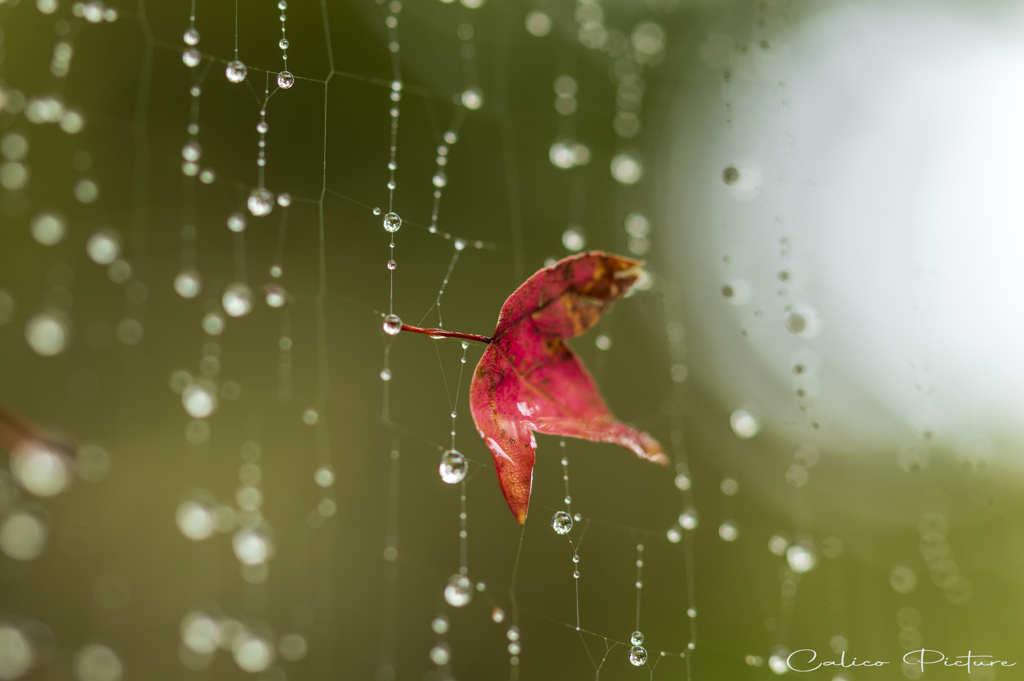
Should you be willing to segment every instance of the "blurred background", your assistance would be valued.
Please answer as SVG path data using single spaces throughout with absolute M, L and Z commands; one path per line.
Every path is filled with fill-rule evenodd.
M 37 427 L 6 429 L 0 488 L 0 679 L 408 679 L 771 678 L 785 673 L 789 651 L 811 648 L 823 659 L 889 660 L 884 668 L 819 668 L 816 679 L 918 679 L 922 672 L 902 656 L 922 648 L 1016 662 L 1024 601 L 1022 495 L 1021 222 L 1024 12 L 1015 2 L 656 0 L 280 2 L 0 0 L 0 397 Z M 519 527 L 501 496 L 490 455 L 470 424 L 467 385 L 483 346 L 383 330 L 382 317 L 490 335 L 504 299 L 535 270 L 591 247 L 647 260 L 647 276 L 574 345 L 618 417 L 658 438 L 673 461 L 669 472 L 607 445 L 540 436 L 529 520 Z M 447 485 L 438 472 L 451 435 L 467 462 L 463 480 Z M 1018 678 L 1020 667 L 970 669 L 973 679 Z M 552 515 L 565 509 L 576 517 L 567 536 L 553 531 Z M 933 666 L 923 674 L 950 679 L 966 670 Z

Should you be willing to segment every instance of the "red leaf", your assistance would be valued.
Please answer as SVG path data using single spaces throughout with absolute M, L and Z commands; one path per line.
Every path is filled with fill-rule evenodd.
M 493 456 L 503 494 L 518 522 L 525 522 L 530 497 L 536 445 L 534 432 L 616 443 L 644 458 L 667 466 L 668 462 L 659 443 L 648 435 L 615 420 L 587 369 L 564 341 L 588 330 L 617 299 L 626 293 L 641 273 L 641 262 L 597 251 L 571 256 L 534 274 L 507 299 L 501 311 L 495 333 L 475 370 L 470 389 L 470 406 L 477 429 Z

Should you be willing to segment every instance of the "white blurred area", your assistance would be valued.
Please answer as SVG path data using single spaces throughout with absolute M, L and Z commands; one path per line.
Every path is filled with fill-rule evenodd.
M 711 23 L 698 55 L 686 55 L 686 63 L 703 62 L 673 103 L 672 138 L 664 175 L 662 222 L 675 254 L 672 269 L 680 284 L 688 317 L 687 346 L 691 379 L 709 388 L 730 411 L 744 408 L 761 420 L 759 437 L 792 444 L 811 442 L 827 453 L 862 453 L 896 457 L 900 450 L 926 443 L 979 463 L 1024 464 L 1018 453 L 1024 436 L 1024 7 L 1020 3 L 798 2 L 768 4 L 769 21 Z

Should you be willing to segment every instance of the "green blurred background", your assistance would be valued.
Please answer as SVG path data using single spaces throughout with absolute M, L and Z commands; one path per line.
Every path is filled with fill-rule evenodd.
M 14 303 L 0 312 L 0 397 L 40 424 L 110 452 L 110 473 L 96 482 L 78 480 L 57 497 L 36 498 L 4 477 L 3 513 L 31 512 L 48 527 L 44 551 L 31 561 L 0 555 L 0 618 L 32 644 L 30 679 L 244 678 L 230 649 L 200 653 L 182 644 L 182 619 L 195 610 L 238 622 L 279 650 L 258 675 L 265 679 L 592 678 L 606 653 L 599 678 L 769 678 L 779 648 L 894 662 L 885 668 L 845 670 L 843 679 L 918 678 L 898 663 L 905 651 L 925 647 L 960 656 L 968 650 L 1015 662 L 1019 652 L 1024 544 L 1012 440 L 987 468 L 965 467 L 950 447 L 932 446 L 930 468 L 915 474 L 899 466 L 896 451 L 865 441 L 830 442 L 814 428 L 773 419 L 767 403 L 757 436 L 741 440 L 730 427 L 730 415 L 748 395 L 725 399 L 711 356 L 758 380 L 756 340 L 735 332 L 736 346 L 717 346 L 694 292 L 719 302 L 721 280 L 693 275 L 686 259 L 714 262 L 724 254 L 689 250 L 695 238 L 719 225 L 673 214 L 673 196 L 701 204 L 713 194 L 676 185 L 680 173 L 722 186 L 725 161 L 678 158 L 677 121 L 697 117 L 685 133 L 704 143 L 727 134 L 743 99 L 718 96 L 731 78 L 700 63 L 708 34 L 733 33 L 741 43 L 767 5 L 755 2 L 604 2 L 602 49 L 585 46 L 589 3 L 491 1 L 478 8 L 421 0 L 394 7 L 366 1 L 293 2 L 287 7 L 288 65 L 296 85 L 274 93 L 266 108 L 266 187 L 291 194 L 280 281 L 290 300 L 281 310 L 263 304 L 285 209 L 249 221 L 242 237 L 225 228 L 257 183 L 259 101 L 281 67 L 277 2 L 241 0 L 237 8 L 238 51 L 249 70 L 246 84 L 229 83 L 223 72 L 235 46 L 235 5 L 196 0 L 203 63 L 193 69 L 181 63 L 190 3 L 146 0 L 114 6 L 116 21 L 88 19 L 103 6 L 1 1 L 0 135 L 20 134 L 28 143 L 26 182 L 2 189 L 0 287 Z M 646 257 L 652 278 L 573 345 L 597 378 L 614 413 L 664 442 L 680 468 L 669 473 L 608 445 L 568 441 L 573 509 L 585 517 L 577 583 L 570 544 L 548 524 L 564 495 L 558 439 L 540 436 L 530 518 L 522 531 L 501 498 L 488 453 L 468 421 L 468 370 L 459 393 L 456 446 L 472 461 L 467 484 L 469 576 L 488 585 L 466 608 L 446 607 L 441 590 L 459 566 L 459 490 L 437 476 L 462 354 L 457 342 L 382 333 L 379 315 L 389 307 L 389 236 L 371 209 L 388 205 L 391 58 L 384 18 L 398 16 L 402 93 L 393 208 L 404 220 L 395 236 L 394 311 L 414 324 L 436 299 L 460 237 L 470 242 L 451 271 L 441 305 L 445 328 L 488 335 L 503 301 L 527 275 L 569 252 L 562 239 L 570 226 L 585 236 L 587 247 Z M 274 554 L 265 572 L 242 569 L 232 549 L 230 524 L 203 541 L 189 541 L 175 523 L 180 503 L 192 499 L 235 509 L 245 463 L 258 466 L 259 514 L 272 531 Z M 181 370 L 217 382 L 223 399 L 206 427 L 193 424 L 171 382 Z M 120 233 L 131 282 L 117 283 L 85 254 L 88 236 L 105 226 Z M 225 286 L 244 277 L 254 293 L 253 310 L 214 336 L 203 331 L 202 317 L 218 309 Z M 39 356 L 25 341 L 29 319 L 47 309 L 66 321 L 71 341 L 56 357 Z M 181 173 L 194 79 L 207 68 L 198 99 L 202 166 L 216 172 L 210 185 Z M 429 232 L 437 145 L 460 109 L 466 116 L 448 156 L 437 234 Z M 49 96 L 82 113 L 85 127 L 73 135 L 27 114 L 32 99 Z M 616 134 L 615 112 L 638 110 L 616 90 L 623 69 L 643 79 L 640 135 Z M 651 659 L 645 670 L 629 665 L 626 642 L 636 625 L 636 543 L 645 544 L 640 627 Z M 52 247 L 34 240 L 29 225 L 42 210 L 62 214 L 68 234 Z M 551 145 L 566 138 L 587 144 L 590 161 L 569 170 L 552 164 Z M 518 550 L 519 666 L 509 668 L 510 584 Z M 192 300 L 177 296 L 171 283 L 194 251 L 203 291 Z M 621 152 L 644 162 L 644 178 L 634 185 L 616 181 L 608 167 Z M 567 74 L 578 84 L 573 115 L 558 114 L 552 83 Z M 801 575 L 781 555 L 795 538 L 815 557 L 815 566 Z M 772 3 L 778 21 L 791 28 L 821 7 Z M 650 250 L 623 226 L 632 212 L 648 216 Z M 54 48 L 65 41 L 74 47 L 67 75 L 54 75 Z M 660 26 L 658 49 L 638 50 L 637 25 Z M 464 111 L 459 94 L 474 85 L 484 94 L 482 108 Z M 701 520 L 694 531 L 678 531 L 677 517 L 691 503 Z M 98 199 L 76 201 L 75 188 L 84 177 L 97 183 Z M 1017 668 L 972 671 L 972 678 L 1018 678 Z M 436 666 L 428 653 L 441 640 L 450 648 L 450 662 Z M 116 653 L 119 663 L 83 655 L 96 643 Z M 0 641 L 0 670 L 24 654 Z M 334 485 L 318 487 L 313 472 L 332 466 Z M 724 542 L 718 526 L 734 521 L 739 537 Z M 446 635 L 430 630 L 439 613 L 451 620 Z M 293 340 L 282 379 L 282 334 Z M 929 669 L 928 676 L 952 678 L 964 670 Z M 503 624 L 491 622 L 492 604 L 507 611 Z M 467 368 L 474 367 L 481 348 L 469 347 Z M 391 381 L 380 381 L 387 347 Z

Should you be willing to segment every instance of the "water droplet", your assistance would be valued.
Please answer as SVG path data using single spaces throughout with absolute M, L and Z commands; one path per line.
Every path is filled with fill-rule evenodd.
M 10 459 L 11 472 L 16 481 L 26 490 L 38 497 L 49 497 L 57 495 L 68 487 L 72 480 L 72 465 L 68 455 L 38 440 L 27 439 L 14 446 Z
M 740 177 L 740 171 L 734 166 L 727 166 L 722 173 L 722 179 L 724 183 L 731 186 L 736 184 Z
M 557 534 L 564 535 L 571 531 L 573 524 L 573 519 L 566 511 L 559 511 L 554 514 L 551 521 L 552 527 Z
M 392 374 L 389 368 L 383 368 L 380 373 L 380 377 L 382 381 L 388 381 L 392 378 Z
M 257 132 L 261 134 L 265 134 L 270 129 L 266 121 L 261 120 L 256 127 Z
M 402 220 L 399 215 L 393 212 L 388 212 L 383 219 L 383 223 L 385 230 L 391 233 L 397 232 L 400 228 Z
M 680 515 L 678 519 L 681 527 L 687 530 L 692 530 L 696 528 L 699 522 L 699 517 L 696 509 L 692 507 L 687 507 Z
M 316 484 L 322 487 L 329 487 L 334 483 L 335 477 L 333 470 L 328 467 L 319 467 L 314 473 L 314 480 Z
M 637 183 L 643 177 L 644 171 L 642 163 L 630 153 L 623 153 L 615 156 L 611 162 L 611 171 L 613 178 L 622 184 L 631 185 Z
M 197 45 L 200 40 L 200 33 L 194 28 L 190 28 L 184 32 L 183 37 L 183 41 L 188 45 L 193 46 Z
M 721 481 L 720 486 L 722 493 L 728 496 L 733 496 L 737 494 L 739 485 L 733 478 L 726 478 Z
M 60 242 L 64 237 L 66 233 L 66 228 L 65 221 L 58 215 L 51 213 L 40 213 L 34 217 L 31 223 L 30 231 L 34 239 L 43 246 L 51 246 Z
M 781 556 L 785 554 L 790 541 L 786 536 L 779 534 L 775 534 L 769 540 L 768 545 L 770 552 L 777 556 Z
M 281 286 L 277 284 L 268 284 L 265 288 L 265 300 L 268 306 L 275 308 L 280 308 L 286 303 L 288 298 L 286 290 Z
M 301 418 L 304 423 L 308 425 L 313 425 L 317 424 L 319 420 L 319 416 L 318 412 L 314 409 L 306 409 L 303 413 Z
M 283 271 L 281 267 L 277 265 L 270 266 L 269 272 L 272 277 L 277 278 L 281 278 Z
M 461 453 L 456 450 L 446 450 L 442 456 L 439 465 L 439 471 L 441 479 L 446 483 L 451 484 L 455 484 L 462 481 L 465 477 L 468 471 L 468 461 Z
M 728 520 L 719 525 L 719 535 L 724 541 L 731 542 L 738 538 L 738 528 L 734 521 Z
M 38 354 L 44 356 L 53 356 L 61 353 L 66 348 L 69 341 L 68 329 L 65 323 L 56 316 L 48 313 L 41 313 L 30 318 L 26 324 L 25 337 L 30 347 Z
M 201 325 L 204 331 L 210 335 L 218 335 L 223 332 L 225 326 L 223 317 L 218 312 L 211 312 L 204 315 Z
M 182 54 L 182 60 L 185 65 L 190 68 L 196 67 L 201 62 L 201 53 L 196 48 L 188 48 Z
M 439 172 L 433 176 L 432 181 L 435 187 L 441 188 L 446 186 L 447 182 L 447 175 L 443 172 Z
M 279 42 L 279 45 L 280 49 L 284 50 L 288 48 L 289 46 L 289 41 L 285 38 L 281 38 Z
M 194 141 L 190 141 L 183 146 L 181 153 L 183 159 L 190 162 L 196 162 L 202 157 L 202 149 L 200 144 Z
M 491 615 L 492 620 L 496 623 L 500 623 L 504 621 L 505 617 L 505 611 L 501 608 L 496 606 L 492 608 Z
M 632 646 L 629 651 L 628 658 L 631 664 L 635 666 L 643 666 L 647 660 L 647 652 L 642 646 Z
M 233 231 L 246 231 L 246 213 L 232 213 L 227 216 L 227 228 Z
M 378 207 L 374 207 L 372 211 L 375 216 L 377 216 L 381 215 L 382 210 Z
M 632 632 L 630 640 L 633 646 L 639 646 L 643 644 L 644 638 L 643 634 L 639 631 Z
M 259 187 L 252 190 L 247 201 L 247 206 L 251 214 L 255 216 L 264 216 L 268 214 L 272 211 L 274 204 L 274 196 L 270 191 L 262 187 Z
M 566 169 L 573 167 L 575 163 L 575 157 L 571 147 L 571 143 L 561 142 L 556 142 L 549 148 L 549 158 L 553 165 L 559 168 Z
M 179 273 L 175 278 L 173 284 L 174 290 L 182 297 L 188 299 L 193 298 L 201 292 L 201 279 L 199 273 L 194 270 L 186 269 Z
M 474 86 L 462 92 L 461 97 L 461 102 L 467 109 L 474 110 L 478 109 L 484 104 L 484 97 L 482 92 L 479 88 Z
M 453 607 L 462 607 L 468 604 L 472 598 L 472 585 L 470 581 L 466 576 L 459 574 L 455 574 L 450 577 L 444 590 L 444 597 L 446 602 Z
M 387 269 L 391 270 L 395 270 L 397 268 L 397 264 L 395 260 L 389 260 L 387 263 Z
M 582 518 L 581 514 L 577 512 L 573 517 L 575 522 L 579 522 L 583 519 Z
M 580 577 L 580 574 L 578 570 L 577 570 L 573 572 L 573 577 L 577 579 Z
M 757 417 L 750 412 L 744 409 L 738 409 L 730 414 L 730 425 L 735 434 L 742 439 L 748 439 L 754 437 L 758 432 L 760 428 L 760 423 Z
M 435 664 L 440 666 L 448 663 L 450 656 L 448 646 L 441 644 L 433 646 L 429 652 L 430 660 Z
M 123 673 L 122 664 L 119 657 L 108 647 L 97 644 L 90 644 L 85 646 L 76 653 L 73 662 L 76 677 L 84 681 L 120 681 Z
M 775 674 L 780 675 L 784 674 L 789 670 L 787 662 L 789 651 L 785 648 L 779 647 L 772 650 L 772 655 L 769 657 L 768 664 L 770 668 Z
M 109 265 L 117 259 L 120 253 L 120 239 L 118 233 L 111 229 L 102 229 L 92 234 L 87 241 L 86 246 L 87 253 L 94 262 L 100 265 Z
M 684 491 L 690 489 L 691 485 L 691 481 L 687 474 L 680 474 L 675 477 L 675 486 L 679 489 Z
M 575 252 L 584 248 L 586 242 L 585 237 L 580 229 L 572 227 L 564 231 L 562 238 L 562 242 L 566 249 Z
M 295 79 L 292 73 L 288 71 L 283 71 L 278 74 L 277 79 L 278 86 L 283 89 L 290 89 L 294 85 Z
M 668 539 L 672 543 L 678 543 L 682 540 L 682 535 L 681 531 L 679 527 L 674 526 L 668 530 L 666 534 Z
M 27 673 L 32 667 L 35 662 L 35 656 L 33 647 L 28 637 L 18 628 L 8 624 L 0 625 L 0 663 L 5 679 L 16 679 Z
M 277 201 L 278 205 L 282 207 L 286 207 L 290 206 L 292 202 L 292 198 L 290 194 L 286 192 L 281 192 L 277 197 Z
M 199 419 L 207 418 L 217 409 L 218 399 L 215 390 L 208 384 L 202 382 L 189 385 L 182 392 L 182 403 L 187 413 L 194 418 Z
M 41 554 L 45 546 L 48 531 L 46 526 L 40 518 L 29 512 L 20 510 L 16 510 L 6 515 L 0 524 L 0 549 L 6 555 L 14 560 L 23 561 L 33 560 Z
M 383 325 L 383 329 L 385 333 L 392 336 L 396 335 L 401 331 L 402 321 L 398 315 L 392 313 L 384 317 Z
M 530 34 L 539 37 L 547 35 L 550 31 L 552 27 L 552 22 L 549 16 L 541 11 L 532 11 L 526 16 L 525 23 L 526 28 Z
M 895 591 L 904 594 L 912 592 L 916 586 L 916 575 L 909 567 L 899 566 L 892 569 L 889 578 L 890 584 Z
M 579 563 L 580 559 L 581 558 L 577 555 L 579 554 L 574 554 L 572 559 L 574 563 Z
M 226 313 L 232 317 L 240 317 L 244 316 L 250 312 L 252 308 L 252 293 L 250 289 L 246 284 L 239 282 L 235 282 L 227 286 L 222 297 L 222 305 Z
M 244 565 L 258 565 L 263 564 L 269 560 L 273 553 L 273 546 L 267 530 L 261 526 L 249 528 L 244 527 L 235 533 L 232 539 L 232 547 L 237 559 Z
M 273 659 L 273 649 L 269 642 L 245 630 L 235 638 L 231 646 L 231 650 L 236 663 L 241 670 L 250 673 L 257 673 L 266 670 L 270 665 Z
M 244 81 L 247 75 L 247 68 L 244 63 L 238 60 L 234 60 L 229 63 L 226 68 L 225 73 L 228 80 L 233 83 L 240 83 Z
M 603 351 L 609 350 L 612 345 L 611 339 L 606 335 L 600 333 L 595 340 L 595 344 L 597 348 Z
M 814 545 L 809 539 L 803 539 L 791 545 L 786 551 L 786 556 L 787 562 L 792 570 L 800 575 L 813 569 L 817 563 L 817 557 Z
M 434 618 L 431 622 L 431 628 L 435 633 L 440 635 L 444 634 L 448 631 L 449 625 L 447 618 L 442 615 Z

